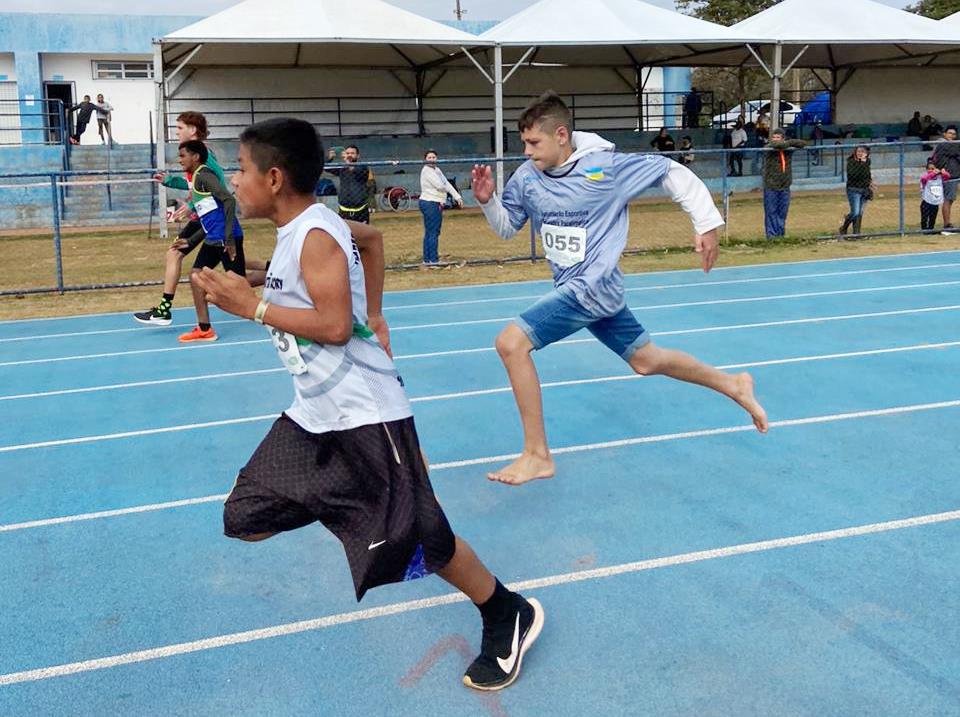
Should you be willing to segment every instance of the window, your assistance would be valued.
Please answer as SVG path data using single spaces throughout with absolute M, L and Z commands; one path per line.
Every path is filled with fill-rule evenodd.
M 93 79 L 98 80 L 148 79 L 153 79 L 153 64 L 149 61 L 122 61 L 108 60 L 106 61 L 93 61 Z

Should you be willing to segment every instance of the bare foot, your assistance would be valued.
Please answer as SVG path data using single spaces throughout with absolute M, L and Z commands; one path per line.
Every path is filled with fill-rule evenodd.
M 551 456 L 544 457 L 532 454 L 524 453 L 512 463 L 499 471 L 488 474 L 488 479 L 511 485 L 519 485 L 537 479 L 544 479 L 553 477 L 555 472 L 555 466 Z
M 754 424 L 761 433 L 767 433 L 769 425 L 766 412 L 756 399 L 754 393 L 754 382 L 750 373 L 742 373 L 735 376 L 736 386 L 735 391 L 731 397 L 751 415 Z

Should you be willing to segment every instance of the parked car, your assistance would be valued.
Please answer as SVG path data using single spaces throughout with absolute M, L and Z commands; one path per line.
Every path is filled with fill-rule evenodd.
M 770 116 L 771 101 L 758 99 L 745 102 L 743 113 L 747 123 L 754 122 L 762 109 Z M 726 112 L 715 116 L 712 121 L 714 127 L 733 127 L 741 113 L 739 106 L 735 106 Z M 785 125 L 793 124 L 795 117 L 802 109 L 800 105 L 781 99 L 780 105 L 782 116 L 780 124 Z M 778 124 L 775 120 L 771 120 L 774 124 Z

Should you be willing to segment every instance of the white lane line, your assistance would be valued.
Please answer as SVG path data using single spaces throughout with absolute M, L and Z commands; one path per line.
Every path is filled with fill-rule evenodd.
M 960 280 L 955 281 L 900 285 L 896 286 L 829 291 L 739 298 L 629 307 L 638 312 L 657 309 L 767 301 L 861 293 L 875 292 L 958 285 Z M 0 367 L 7 367 L 88 359 L 104 358 L 185 350 L 266 343 L 270 343 L 268 339 L 227 342 L 216 342 L 199 346 L 172 347 L 49 358 L 2 362 Z M 502 317 L 492 319 L 449 322 L 391 327 L 391 332 L 410 330 L 509 322 L 515 317 Z M 434 353 L 414 355 L 419 358 L 444 354 Z
M 191 505 L 225 501 L 227 494 L 213 495 L 146 505 L 0 525 L 0 533 L 118 516 L 136 513 L 157 511 Z M 554 454 L 567 454 L 612 449 L 635 445 L 657 443 L 755 431 L 755 427 L 751 425 L 739 425 L 710 429 L 636 437 L 611 441 L 571 446 L 552 449 Z M 910 413 L 959 407 L 960 399 L 942 402 L 912 405 L 794 419 L 788 419 L 771 422 L 771 428 L 782 428 Z M 519 454 L 502 455 L 431 464 L 430 471 L 439 471 L 506 461 L 516 458 Z
M 785 320 L 650 332 L 654 337 L 703 333 L 836 321 L 947 311 L 960 310 L 960 304 L 942 306 L 853 314 L 813 317 Z M 284 368 L 277 368 L 224 373 L 96 386 L 0 396 L 0 401 L 25 399 L 131 388 L 172 383 L 230 378 L 240 376 L 283 372 Z M 492 346 L 477 348 L 461 349 L 394 356 L 395 361 L 492 352 L 496 349 Z M 559 340 L 553 346 L 573 345 L 596 342 L 593 338 Z
M 957 250 L 938 250 L 925 252 L 908 252 L 888 254 L 878 254 L 830 259 L 817 259 L 783 262 L 768 262 L 764 263 L 714 267 L 713 273 L 771 267 L 816 264 L 830 265 L 836 263 L 932 256 L 940 256 L 954 254 L 960 255 Z M 504 286 L 540 285 L 549 286 L 549 280 L 523 280 L 525 281 L 499 282 L 488 284 L 467 284 L 416 289 L 386 291 L 384 297 L 414 295 L 426 292 L 440 292 L 458 290 L 475 290 L 479 288 L 486 288 Z M 129 315 L 130 310 L 122 311 L 2 320 L 0 325 L 82 319 Z M 703 273 L 698 269 L 679 269 L 629 273 L 626 277 L 698 274 Z M 175 309 L 173 313 L 188 312 L 187 308 Z
M 950 262 L 901 267 L 893 267 L 831 272 L 822 272 L 792 275 L 785 275 L 692 283 L 676 283 L 627 288 L 625 292 L 654 291 L 681 288 L 694 288 L 767 282 L 800 280 L 812 278 L 825 278 L 832 277 L 946 268 L 960 268 L 960 262 Z M 532 294 L 493 298 L 403 305 L 384 307 L 385 311 L 443 307 L 525 300 L 533 300 L 541 298 L 543 294 Z M 131 327 L 129 328 L 68 332 L 0 338 L 0 343 L 18 342 L 22 341 L 139 332 L 148 331 L 150 327 Z M 242 323 L 247 323 L 246 319 L 217 320 L 217 325 Z M 192 323 L 169 325 L 168 329 L 193 327 Z
M 180 425 L 158 428 L 82 437 L 0 447 L 0 453 L 56 446 L 79 444 L 134 437 L 215 427 L 248 423 L 276 419 L 279 414 L 268 414 L 266 415 Z
M 231 425 L 236 424 L 274 419 L 280 414 L 266 414 L 260 416 L 196 423 L 142 430 L 4 446 L 0 446 L 0 453 L 110 440 Z M 948 348 L 960 345 L 960 341 L 949 342 L 927 343 L 909 346 L 776 359 L 720 365 L 715 368 L 723 370 L 810 362 L 905 352 Z M 618 375 L 540 383 L 542 389 L 579 385 L 587 385 L 618 381 L 628 381 L 644 378 L 636 374 L 618 374 Z M 410 399 L 411 403 L 427 402 L 505 393 L 509 393 L 512 389 L 508 387 L 493 388 L 416 397 Z
M 699 306 L 721 305 L 793 299 L 905 290 L 910 289 L 960 285 L 960 280 L 899 285 L 887 287 L 878 287 L 772 295 L 713 300 L 632 306 L 628 307 L 631 311 L 638 312 L 663 309 Z M 392 332 L 411 330 L 510 322 L 515 316 L 478 320 L 470 320 L 391 327 Z
M 403 602 L 245 631 L 87 660 L 79 661 L 0 675 L 0 686 L 31 682 L 171 657 L 305 632 L 443 606 L 466 601 L 467 597 L 461 593 L 450 593 L 440 596 Z M 738 544 L 585 570 L 552 575 L 510 583 L 508 588 L 518 591 L 530 591 L 563 585 L 724 558 L 950 522 L 960 519 L 960 510 L 950 511 L 843 528 Z
M 815 278 L 824 278 L 918 270 L 938 269 L 945 268 L 960 269 L 960 262 L 950 262 L 902 267 L 895 267 L 829 272 L 821 272 L 791 275 L 790 274 L 750 278 L 724 280 L 661 284 L 626 288 L 625 292 L 659 291 L 671 289 L 680 289 L 722 286 L 768 282 L 801 280 Z M 543 294 L 534 294 L 480 299 L 411 304 L 384 307 L 385 311 L 431 308 L 539 299 Z
M 91 520 L 170 509 L 226 500 L 229 494 L 223 494 L 144 505 L 54 518 L 36 520 L 4 525 L 0 525 L 0 533 Z
M 16 361 L 11 361 L 0 363 L 0 367 L 6 367 L 80 360 L 171 352 L 221 348 L 242 345 L 269 343 L 271 339 L 257 339 L 228 342 L 220 341 L 196 345 L 190 344 L 181 346 L 147 349 L 79 355 L 38 359 L 32 359 Z
M 752 424 L 719 428 L 640 437 L 551 449 L 554 454 L 575 453 L 616 448 L 651 443 L 756 431 Z M 960 400 L 941 402 L 827 415 L 797 419 L 789 419 L 770 422 L 770 429 L 786 427 L 851 420 L 949 408 L 960 406 Z M 521 454 L 505 454 L 443 463 L 431 464 L 431 470 L 439 470 L 501 462 L 517 458 Z
M 895 259 L 917 257 L 954 255 L 960 256 L 960 251 L 947 249 L 925 252 L 911 252 L 887 254 L 878 254 L 830 259 L 813 259 L 797 261 L 771 262 L 725 266 L 715 266 L 710 272 L 716 273 L 772 267 L 811 265 L 818 264 L 822 265 L 843 264 L 861 261 Z M 543 285 L 550 288 L 550 280 L 523 280 L 508 282 L 497 282 L 493 284 L 466 284 L 391 291 L 385 292 L 385 296 L 401 296 L 457 290 L 475 290 L 479 288 L 486 288 L 504 286 L 526 286 Z M 685 269 L 663 270 L 634 272 L 624 275 L 629 278 L 638 277 L 684 275 L 694 275 L 702 276 L 702 270 L 698 268 Z M 82 314 L 79 318 L 85 318 Z
M 276 373 L 286 371 L 283 367 L 276 368 L 200 375 L 185 377 L 133 382 L 67 389 L 62 389 L 40 392 L 0 396 L 0 401 L 27 399 L 114 390 L 151 386 L 208 380 L 215 380 L 245 376 Z
M 0 343 L 4 343 L 33 340 L 61 338 L 112 334 L 156 331 L 161 328 L 166 329 L 191 328 L 196 325 L 194 321 L 181 324 L 173 324 L 163 327 L 144 326 L 118 329 L 111 329 L 57 333 L 0 338 Z M 248 319 L 225 319 L 214 322 L 218 326 L 226 324 L 247 323 Z
M 811 362 L 915 351 L 947 348 L 960 346 L 960 341 L 929 344 L 922 344 L 910 346 L 817 355 L 728 364 L 716 366 L 718 370 L 727 370 Z M 630 373 L 586 379 L 575 379 L 541 383 L 541 389 L 545 389 L 577 385 L 585 385 L 621 381 L 630 381 L 643 378 L 643 376 Z M 512 388 L 508 386 L 488 389 L 483 389 L 411 398 L 411 403 L 428 402 L 496 394 L 512 392 Z

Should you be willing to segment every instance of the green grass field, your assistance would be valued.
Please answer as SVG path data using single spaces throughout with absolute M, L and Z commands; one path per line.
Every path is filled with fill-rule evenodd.
M 741 264 L 960 248 L 960 235 L 888 237 L 853 241 L 816 241 L 816 237 L 835 233 L 847 206 L 843 192 L 794 193 L 788 223 L 788 238 L 774 242 L 763 239 L 762 194 L 754 192 L 731 197 L 728 225 L 718 265 Z M 67 286 L 161 279 L 166 242 L 144 228 L 68 231 L 62 239 L 64 279 Z M 693 230 L 680 209 L 667 200 L 645 200 L 631 205 L 629 249 L 642 250 L 644 254 L 623 257 L 622 268 L 630 272 L 698 267 L 698 257 L 690 250 Z M 158 287 L 0 297 L 0 319 L 6 319 L 142 309 L 155 303 Z M 530 232 L 523 231 L 511 241 L 499 240 L 488 227 L 480 212 L 474 209 L 445 213 L 440 246 L 441 259 L 455 261 L 504 258 L 529 254 Z M 386 289 L 398 289 L 549 278 L 549 269 L 543 261 L 457 266 L 427 271 L 408 270 L 388 271 Z M 7 290 L 55 286 L 55 259 L 50 232 L 0 237 L 5 263 L 1 285 Z M 387 261 L 391 264 L 418 264 L 423 230 L 419 212 L 377 213 L 372 221 L 384 233 Z M 896 232 L 899 226 L 899 201 L 896 187 L 881 189 L 876 200 L 868 204 L 863 225 L 864 232 Z M 247 257 L 268 259 L 274 243 L 274 228 L 262 222 L 245 223 Z M 906 201 L 906 227 L 917 227 L 919 198 L 909 195 Z M 190 305 L 190 292 L 180 289 L 176 305 Z

